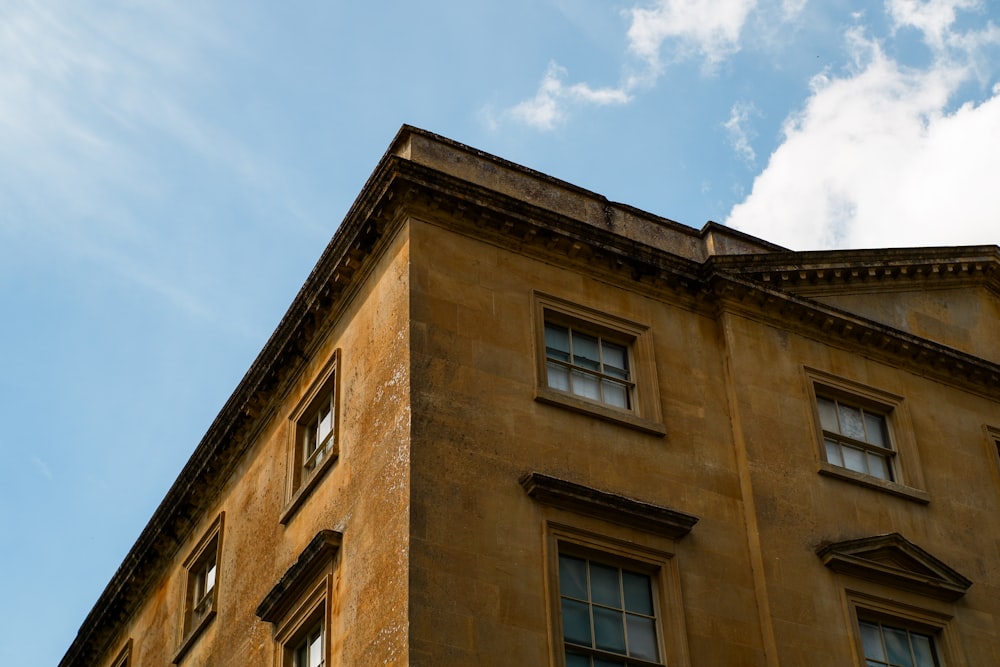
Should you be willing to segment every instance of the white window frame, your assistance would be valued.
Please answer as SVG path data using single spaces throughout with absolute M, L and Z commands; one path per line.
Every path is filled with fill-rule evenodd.
M 663 436 L 666 431 L 662 423 L 652 331 L 648 326 L 620 317 L 575 304 L 557 297 L 536 292 L 533 294 L 534 306 L 535 355 L 536 367 L 535 399 L 539 402 L 564 408 L 636 429 L 654 435 Z M 625 347 L 629 377 L 623 382 L 621 378 L 598 370 L 580 369 L 599 380 L 620 384 L 626 388 L 628 399 L 625 407 L 587 397 L 571 391 L 550 386 L 548 371 L 549 362 L 545 331 L 548 322 Z M 571 368 L 570 362 L 556 361 L 561 365 Z

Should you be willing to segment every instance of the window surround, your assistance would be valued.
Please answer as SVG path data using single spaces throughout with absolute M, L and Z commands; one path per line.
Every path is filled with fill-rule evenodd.
M 1000 428 L 988 425 L 984 425 L 985 437 L 988 451 L 987 456 L 993 460 L 995 464 L 994 468 L 997 473 L 996 479 L 1000 484 Z
M 132 651 L 133 639 L 129 638 L 125 644 L 115 657 L 110 663 L 111 667 L 131 667 L 132 663 Z
M 181 626 L 181 641 L 172 663 L 178 664 L 197 639 L 216 616 L 218 608 L 218 598 L 221 575 L 221 560 L 224 517 L 225 512 L 221 512 L 183 562 L 183 616 Z
M 533 292 L 534 334 L 536 369 L 535 400 L 542 403 L 554 405 L 633 428 L 654 435 L 662 436 L 666 433 L 661 417 L 653 349 L 652 332 L 648 326 L 582 306 L 539 292 Z M 549 386 L 547 365 L 545 323 L 552 323 L 595 336 L 626 348 L 632 376 L 627 380 L 629 398 L 627 407 L 620 407 Z
M 644 661 L 590 648 L 590 655 L 625 660 L 631 665 L 684 667 L 689 664 L 687 650 L 679 572 L 673 553 L 638 544 L 632 541 L 598 534 L 557 522 L 546 522 L 546 558 L 545 587 L 551 621 L 550 645 L 552 666 L 566 667 L 559 566 L 559 554 L 581 558 L 649 576 L 651 581 L 657 641 L 659 656 L 656 661 Z
M 861 622 L 876 623 L 928 635 L 933 639 L 935 652 L 941 667 L 965 667 L 967 663 L 950 621 L 954 616 L 953 610 L 943 608 L 939 605 L 924 605 L 902 602 L 897 599 L 848 588 L 844 592 L 844 596 L 850 637 L 853 645 L 856 664 L 862 666 L 867 664 L 865 657 L 860 626 Z
M 280 523 L 286 524 L 338 458 L 340 453 L 340 393 L 339 382 L 340 350 L 336 349 L 309 389 L 290 414 L 288 425 L 286 489 L 286 504 L 280 516 Z M 307 453 L 313 431 L 313 420 L 319 418 L 321 408 L 329 408 L 332 427 L 325 441 Z
M 930 502 L 930 495 L 923 489 L 924 481 L 914 434 L 906 402 L 902 397 L 814 369 L 805 368 L 805 372 L 817 445 L 818 471 L 821 475 L 842 480 L 886 492 L 896 496 L 924 504 Z M 881 479 L 872 475 L 854 471 L 830 462 L 827 458 L 824 431 L 819 412 L 819 397 L 840 401 L 848 405 L 861 408 L 884 418 L 885 427 L 888 432 L 892 454 L 887 457 L 892 471 L 892 480 Z
M 332 530 L 322 530 L 317 534 L 257 607 L 256 614 L 262 621 L 273 624 L 275 647 L 273 667 L 294 667 L 295 652 L 319 625 L 323 636 L 321 665 L 331 665 L 330 629 L 332 625 L 332 606 L 329 602 L 332 598 L 335 585 L 335 560 L 342 542 L 342 534 Z

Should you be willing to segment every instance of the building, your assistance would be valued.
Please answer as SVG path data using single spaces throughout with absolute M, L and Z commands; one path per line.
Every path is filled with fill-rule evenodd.
M 60 665 L 92 667 L 465 666 L 796 666 L 891 665 L 978 667 L 1000 664 L 1000 253 L 998 246 L 793 252 L 713 223 L 696 231 L 415 128 L 402 127 L 278 327 L 213 424 L 85 621 Z

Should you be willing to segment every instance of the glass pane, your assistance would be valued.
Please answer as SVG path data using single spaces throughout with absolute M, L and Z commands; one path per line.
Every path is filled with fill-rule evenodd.
M 883 626 L 882 628 L 889 662 L 900 667 L 914 667 L 909 649 L 908 634 L 905 630 Z
M 577 598 L 583 600 L 588 600 L 586 577 L 586 561 L 569 556 L 559 555 L 559 578 L 561 595 Z
M 601 649 L 625 654 L 625 645 L 623 619 L 623 613 L 598 607 L 593 607 L 594 619 L 595 646 Z
M 331 406 L 327 405 L 320 411 L 318 427 L 318 441 L 321 442 L 325 440 L 327 436 L 331 433 L 333 425 L 333 413 Z
M 575 654 L 567 652 L 565 655 L 566 667 L 590 667 L 590 661 L 588 657 L 583 655 Z
M 600 370 L 600 357 L 598 343 L 598 338 L 577 332 L 573 332 L 572 340 L 573 346 L 573 363 L 578 366 L 593 370 Z
M 628 408 L 628 401 L 627 388 L 621 384 L 608 380 L 602 380 L 603 394 L 603 402 L 616 407 L 624 408 Z
M 569 333 L 567 328 L 552 324 L 546 323 L 545 328 L 545 334 L 546 354 L 547 358 L 557 359 L 563 361 L 569 361 Z
M 929 636 L 911 633 L 911 638 L 917 667 L 936 667 L 937 663 L 935 658 L 932 640 Z
M 624 661 L 608 660 L 607 659 L 595 658 L 594 663 L 594 667 L 623 667 L 627 664 Z
M 847 447 L 842 447 L 842 452 L 844 460 L 844 465 L 847 469 L 863 473 L 867 473 L 867 469 L 865 453 L 859 450 Z
M 600 400 L 600 386 L 598 378 L 596 376 L 578 371 L 572 371 L 572 393 L 595 400 Z
M 216 581 L 216 563 L 211 563 L 208 567 L 205 574 L 205 582 L 203 594 L 209 592 L 214 588 Z
M 883 447 L 888 447 L 888 440 L 886 437 L 885 420 L 884 416 L 867 413 L 864 414 L 868 442 Z
M 624 592 L 625 610 L 652 616 L 653 614 L 653 607 L 650 578 L 646 575 L 631 572 L 623 571 L 622 576 Z
M 562 616 L 564 635 L 566 641 L 588 646 L 592 646 L 590 624 L 589 605 L 562 598 Z
M 590 570 L 592 601 L 596 604 L 622 609 L 621 592 L 619 580 L 619 569 L 595 563 L 590 563 Z
M 307 658 L 307 651 L 308 647 L 307 644 L 303 644 L 298 648 L 296 649 L 293 661 L 294 667 L 308 667 Z
M 602 346 L 603 350 L 604 372 L 610 375 L 614 375 L 623 379 L 627 377 L 627 356 L 625 347 L 617 345 L 604 341 Z
M 569 391 L 569 375 L 566 367 L 551 363 L 547 363 L 548 386 L 552 388 L 565 391 Z
M 864 425 L 861 410 L 855 407 L 839 404 L 840 430 L 842 434 L 858 440 L 864 440 L 865 436 Z
M 312 639 L 309 648 L 309 667 L 318 667 L 322 664 L 323 652 L 322 632 L 317 632 Z
M 869 452 L 867 456 L 870 474 L 878 479 L 891 480 L 888 461 L 886 457 Z
M 828 463 L 843 467 L 844 463 L 841 454 L 841 448 L 839 444 L 831 440 L 825 440 L 825 443 Z
M 836 433 L 840 433 L 836 410 L 836 404 L 832 400 L 821 397 L 817 397 L 817 405 L 822 429 Z
M 626 622 L 628 641 L 628 652 L 630 656 L 654 661 L 658 659 L 657 641 L 654 623 L 652 619 L 630 615 L 626 615 Z
M 864 654 L 866 658 L 873 658 L 881 660 L 886 659 L 882 645 L 880 632 L 877 626 L 869 623 L 861 622 L 860 626 L 862 641 L 864 649 Z

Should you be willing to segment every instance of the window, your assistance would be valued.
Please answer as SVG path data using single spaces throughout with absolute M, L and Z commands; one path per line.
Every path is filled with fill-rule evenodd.
M 580 557 L 559 553 L 559 585 L 566 667 L 609 667 L 613 665 L 658 665 L 660 657 L 652 579 L 650 575 Z
M 930 635 L 899 627 L 894 627 L 878 622 L 861 620 L 859 624 L 863 651 L 867 667 L 938 667 L 939 665 L 933 639 Z
M 893 458 L 896 453 L 892 450 L 885 415 L 844 401 L 818 396 L 817 406 L 823 431 L 827 461 L 834 465 L 885 480 L 893 481 Z
M 132 656 L 132 645 L 133 641 L 130 637 L 123 648 L 119 652 L 111 663 L 110 662 L 111 667 L 131 667 L 132 663 L 131 654 Z
M 289 427 L 288 462 L 288 503 L 282 515 L 281 522 L 286 523 L 314 486 L 339 455 L 338 428 L 338 373 L 339 349 L 333 355 L 291 415 Z
M 811 369 L 805 369 L 813 402 L 820 461 L 819 472 L 824 475 L 870 487 L 921 503 L 929 503 L 929 495 L 922 489 L 923 479 L 918 453 L 906 403 L 901 397 Z
M 342 541 L 342 533 L 325 529 L 318 533 L 257 607 L 256 613 L 263 621 L 273 624 L 276 646 L 275 667 L 323 667 L 328 664 L 330 651 L 328 633 L 335 617 L 333 609 L 327 603 L 336 585 L 335 561 Z
M 224 514 L 221 513 L 184 562 L 185 577 L 184 592 L 184 614 L 182 626 L 182 640 L 174 662 L 179 662 L 201 632 L 215 616 L 218 604 L 219 560 Z
M 324 663 L 324 640 L 323 623 L 321 619 L 307 631 L 293 651 L 292 667 L 322 667 Z
M 631 409 L 633 385 L 630 379 L 627 345 L 611 342 L 604 336 L 587 334 L 574 327 L 546 321 L 545 326 L 545 336 L 547 381 L 550 388 L 570 393 L 626 410 Z
M 537 293 L 535 297 L 537 365 L 536 400 L 632 427 L 656 435 L 662 435 L 666 432 L 661 423 L 652 338 L 649 327 Z

